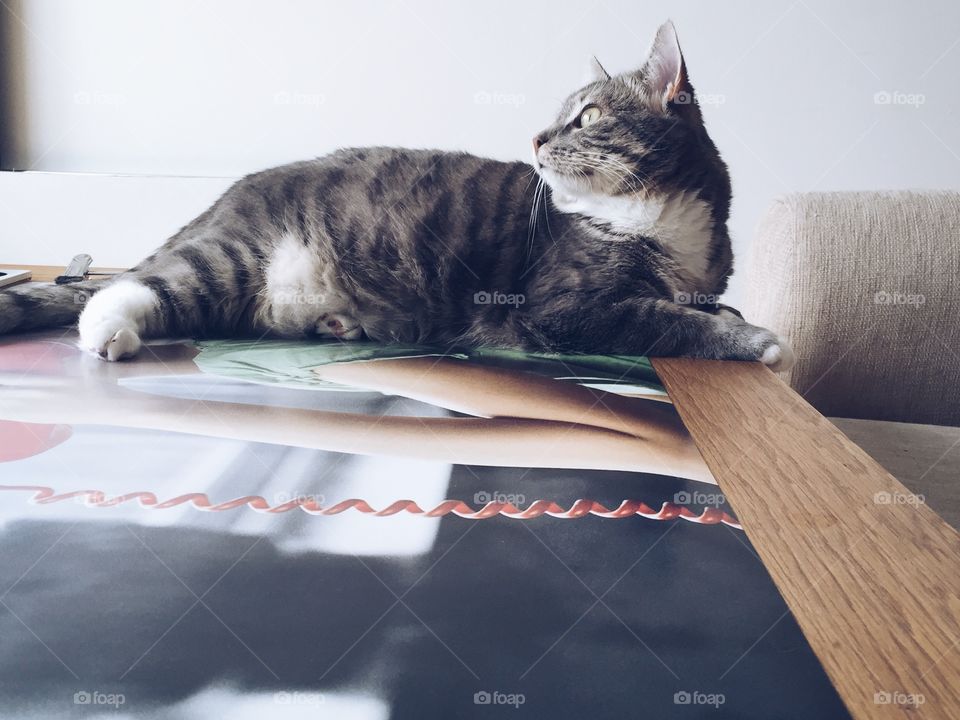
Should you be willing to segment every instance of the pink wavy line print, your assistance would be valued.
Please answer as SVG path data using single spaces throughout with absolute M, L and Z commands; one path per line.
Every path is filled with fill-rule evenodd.
M 379 510 L 373 508 L 363 499 L 348 499 L 326 507 L 307 497 L 295 499 L 272 507 L 261 495 L 245 496 L 219 503 L 212 503 L 205 493 L 188 493 L 161 502 L 153 492 L 137 491 L 109 498 L 100 490 L 85 490 L 56 494 L 52 488 L 45 486 L 14 486 L 0 485 L 0 491 L 14 491 L 33 492 L 30 502 L 43 505 L 86 497 L 85 505 L 92 507 L 112 507 L 137 500 L 142 508 L 161 510 L 188 504 L 201 511 L 220 512 L 246 507 L 260 513 L 277 514 L 297 509 L 315 516 L 335 515 L 351 510 L 379 517 L 391 516 L 403 512 L 426 517 L 439 517 L 451 514 L 467 519 L 481 520 L 500 515 L 514 519 L 527 520 L 539 517 L 545 514 L 556 518 L 575 519 L 590 515 L 614 519 L 620 519 L 637 516 L 655 520 L 672 520 L 678 518 L 704 525 L 724 524 L 733 528 L 742 529 L 737 520 L 719 508 L 706 508 L 698 515 L 686 507 L 665 501 L 659 510 L 655 510 L 641 501 L 625 499 L 613 510 L 595 501 L 587 499 L 577 499 L 568 510 L 552 501 L 537 499 L 522 510 L 511 503 L 489 501 L 477 510 L 460 500 L 447 499 L 427 511 L 411 500 L 398 500 Z

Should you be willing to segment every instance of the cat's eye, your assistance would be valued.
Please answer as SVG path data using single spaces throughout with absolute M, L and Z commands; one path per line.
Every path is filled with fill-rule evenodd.
M 583 110 L 578 119 L 578 126 L 584 128 L 596 122 L 602 115 L 600 108 L 592 104 Z

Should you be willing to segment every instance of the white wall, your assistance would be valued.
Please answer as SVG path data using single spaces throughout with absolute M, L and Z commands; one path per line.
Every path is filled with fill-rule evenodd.
M 908 3 L 894 0 L 777 0 L 758 2 L 591 0 L 486 0 L 481 3 L 417 0 L 366 2 L 290 0 L 138 0 L 7 0 L 12 12 L 4 39 L 7 73 L 14 75 L 7 115 L 14 140 L 5 167 L 60 171 L 229 176 L 351 145 L 388 144 L 464 149 L 499 158 L 527 158 L 531 136 L 550 121 L 560 99 L 584 80 L 585 59 L 593 52 L 613 71 L 638 65 L 658 24 L 671 16 L 678 28 L 692 80 L 701 94 L 709 128 L 732 170 L 735 194 L 732 228 L 737 250 L 743 251 L 764 208 L 775 194 L 796 190 L 925 187 L 960 187 L 960 4 L 950 0 Z M 100 246 L 98 264 L 124 264 L 158 244 L 157 223 L 133 223 L 128 243 Z M 98 241 L 93 237 L 40 237 L 40 244 L 62 259 Z M 149 215 L 168 214 L 171 229 L 183 224 L 188 205 L 157 192 Z M 0 238 L 0 258 L 24 255 L 5 231 Z M 915 95 L 878 105 L 876 93 Z M 121 214 L 127 224 L 137 211 L 126 207 Z

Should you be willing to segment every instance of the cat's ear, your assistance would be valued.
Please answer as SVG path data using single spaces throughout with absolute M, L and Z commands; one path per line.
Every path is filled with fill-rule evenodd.
M 604 82 L 611 79 L 610 75 L 595 56 L 591 56 L 589 64 L 589 69 L 588 82 Z
M 672 22 L 668 20 L 659 28 L 647 59 L 642 67 L 634 76 L 641 85 L 644 94 L 653 108 L 665 112 L 670 104 L 685 105 L 693 105 L 693 89 L 689 82 L 683 57 L 675 28 Z

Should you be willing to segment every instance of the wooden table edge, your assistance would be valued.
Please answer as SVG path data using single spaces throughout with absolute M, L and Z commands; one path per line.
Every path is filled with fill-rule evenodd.
M 62 275 L 65 270 L 65 266 L 0 263 L 0 270 L 17 269 L 30 270 L 32 274 L 31 281 L 38 282 L 53 282 L 57 276 Z M 98 273 L 107 273 L 114 274 L 125 271 L 119 268 L 113 268 L 91 267 L 89 272 Z
M 960 535 L 776 376 L 759 363 L 722 362 L 685 359 L 651 359 L 656 370 L 726 498 L 853 718 L 875 720 L 890 718 L 960 718 Z

